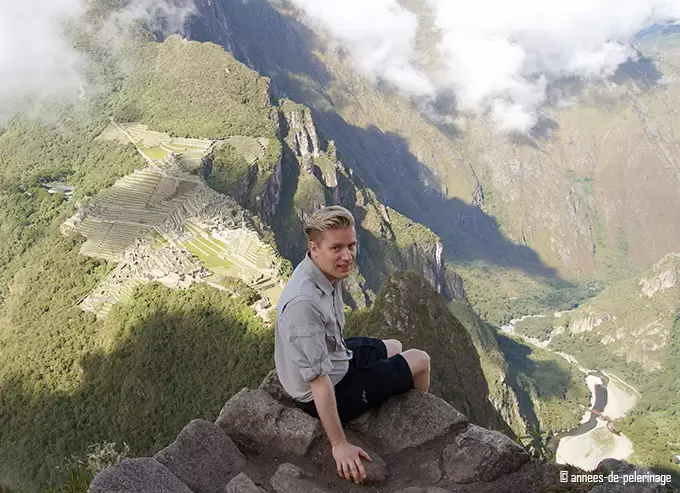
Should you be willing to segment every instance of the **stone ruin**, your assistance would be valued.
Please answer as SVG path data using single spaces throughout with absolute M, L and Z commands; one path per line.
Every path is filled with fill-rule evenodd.
M 212 190 L 197 177 L 178 172 L 173 174 L 151 165 L 119 180 L 114 186 L 78 207 L 77 212 L 62 225 L 62 234 L 82 234 L 88 238 L 80 253 L 114 261 L 119 265 L 80 302 L 79 307 L 102 318 L 107 317 L 113 306 L 121 300 L 131 296 L 137 286 L 157 280 L 171 289 L 185 289 L 196 283 L 207 281 L 211 273 L 181 245 L 191 237 L 184 229 L 187 223 L 192 222 L 203 225 L 215 236 L 229 244 L 229 235 L 248 238 L 258 253 L 265 250 L 267 255 L 253 256 L 252 252 L 229 251 L 233 259 L 248 265 L 248 269 L 242 268 L 240 277 L 260 293 L 276 284 L 279 261 L 269 245 L 264 245 L 257 233 L 252 215 L 229 197 Z M 261 303 L 253 307 L 257 316 L 270 323 L 268 308 Z M 163 237 L 166 244 L 155 248 L 150 245 L 155 239 L 154 235 Z M 127 201 L 135 201 L 136 207 L 129 209 Z M 137 221 L 144 226 L 137 227 L 130 221 Z M 218 289 L 218 284 L 207 282 Z M 145 221 L 153 215 L 154 220 Z
M 132 492 L 139 493 L 326 493 L 334 492 L 423 493 L 575 492 L 604 493 L 622 492 L 639 493 L 673 491 L 658 484 L 571 483 L 559 481 L 561 474 L 586 474 L 575 468 L 543 463 L 532 459 L 522 447 L 504 434 L 469 423 L 467 418 L 446 402 L 434 395 L 414 391 L 390 398 L 382 407 L 365 414 L 345 426 L 348 441 L 364 448 L 373 461 L 364 463 L 368 477 L 359 486 L 338 477 L 330 447 L 319 421 L 295 407 L 272 371 L 257 390 L 243 389 L 226 403 L 215 423 L 197 419 L 188 424 L 173 443 L 151 457 L 126 460 L 99 473 L 89 487 L 88 493 Z M 601 462 L 594 474 L 649 472 L 625 462 L 609 459 Z

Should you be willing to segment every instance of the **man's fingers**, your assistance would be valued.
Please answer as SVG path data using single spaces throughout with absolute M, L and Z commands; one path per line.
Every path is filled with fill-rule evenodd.
M 350 468 L 352 477 L 354 481 L 358 484 L 362 479 L 362 477 L 360 474 L 355 462 L 353 462 L 353 461 L 349 463 Z
M 358 471 L 360 475 L 360 480 L 362 480 L 366 478 L 366 473 L 361 458 L 358 457 L 356 460 L 356 464 Z
M 339 476 L 339 477 L 344 478 L 343 467 L 342 469 L 342 464 L 340 461 L 336 461 L 337 472 Z
M 360 448 L 359 451 L 359 455 L 365 459 L 371 462 L 372 462 L 372 460 L 368 454 L 364 450 Z
M 349 481 L 353 481 L 354 479 L 354 473 L 351 462 L 346 462 L 343 467 L 343 469 L 345 472 L 345 479 Z
M 351 472 L 349 466 L 350 465 L 343 461 L 341 464 L 341 470 L 340 477 L 349 481 L 351 481 Z

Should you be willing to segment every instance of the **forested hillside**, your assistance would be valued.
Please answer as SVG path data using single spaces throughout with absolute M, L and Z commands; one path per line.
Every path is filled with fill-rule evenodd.
M 77 306 L 86 294 L 113 269 L 115 265 L 79 254 L 83 237 L 69 238 L 60 233 L 60 227 L 82 201 L 111 186 L 115 180 L 147 164 L 132 145 L 97 139 L 112 119 L 143 121 L 179 136 L 225 137 L 235 134 L 275 137 L 273 121 L 269 117 L 267 83 L 213 45 L 185 44 L 179 38 L 160 45 L 144 35 L 129 33 L 128 50 L 116 53 L 93 51 L 110 63 L 128 63 L 127 78 L 116 73 L 100 80 L 109 85 L 106 93 L 75 104 L 55 104 L 42 107 L 43 117 L 14 116 L 2 131 L 0 143 L 0 327 L 0 484 L 15 491 L 35 491 L 64 481 L 74 455 L 81 459 L 91 445 L 104 442 L 127 443 L 135 453 L 144 455 L 166 443 L 189 420 L 201 416 L 212 419 L 226 399 L 243 386 L 254 386 L 272 366 L 272 329 L 265 330 L 249 305 L 255 301 L 245 288 L 233 292 L 204 287 L 175 292 L 154 284 L 138 289 L 131 304 L 120 303 L 104 321 Z M 46 183 L 63 182 L 74 188 L 73 198 L 48 192 Z M 210 73 L 200 72 L 205 67 L 213 67 Z
M 3 241 L 0 250 L 0 433 L 0 486 L 19 491 L 33 491 L 64 482 L 73 466 L 94 446 L 113 442 L 118 451 L 129 445 L 129 454 L 146 455 L 167 443 L 191 419 L 202 417 L 212 420 L 227 398 L 244 386 L 254 387 L 273 365 L 273 326 L 266 327 L 250 306 L 258 296 L 244 284 L 222 290 L 202 285 L 178 292 L 153 283 L 137 288 L 127 300 L 119 302 L 104 319 L 83 311 L 78 303 L 115 268 L 114 264 L 80 254 L 84 238 L 64 236 L 59 228 L 82 205 L 125 175 L 148 165 L 133 144 L 121 139 L 106 140 L 100 137 L 110 123 L 139 122 L 178 137 L 230 139 L 234 136 L 269 139 L 267 151 L 257 162 L 261 171 L 271 174 L 282 158 L 277 109 L 270 99 L 267 80 L 247 69 L 216 45 L 187 42 L 176 36 L 158 44 L 142 32 L 129 32 L 123 50 L 108 52 L 86 37 L 80 41 L 91 54 L 125 70 L 98 73 L 105 92 L 76 103 L 44 106 L 43 118 L 14 116 L 0 134 L 0 225 Z M 394 225 L 374 241 L 375 247 L 388 250 L 391 262 L 401 262 L 399 247 L 409 250 L 411 262 L 418 262 L 418 240 L 438 241 L 428 230 L 394 212 L 386 213 Z M 238 180 L 228 142 L 213 155 L 208 183 L 227 193 Z M 380 230 L 383 220 L 373 208 L 377 201 L 366 190 L 366 225 Z M 305 198 L 294 194 L 287 213 L 297 218 L 297 207 L 317 207 L 316 196 Z M 73 197 L 48 191 L 55 181 L 73 187 Z M 375 280 L 385 275 L 385 261 L 373 256 Z M 313 158 L 334 170 L 332 149 Z M 291 118 L 304 114 L 304 107 L 282 105 Z M 311 174 L 302 176 L 325 195 L 323 187 Z M 297 131 L 314 131 L 309 122 Z M 245 199 L 246 206 L 261 189 Z M 352 187 L 342 193 L 358 193 Z
M 219 289 L 204 283 L 179 291 L 154 283 L 138 287 L 103 318 L 82 310 L 79 304 L 117 265 L 79 253 L 85 238 L 64 236 L 62 225 L 122 177 L 163 159 L 176 164 L 169 150 L 145 154 L 125 138 L 103 139 L 107 129 L 132 127 L 173 138 L 202 139 L 206 154 L 187 170 L 195 180 L 231 197 L 254 217 L 258 236 L 287 258 L 278 273 L 287 276 L 306 248 L 301 228 L 304 215 L 325 204 L 340 203 L 355 211 L 360 249 L 357 272 L 346 282 L 346 302 L 358 313 L 347 316 L 350 333 L 406 338 L 408 346 L 425 346 L 436 359 L 437 390 L 485 423 L 519 432 L 539 422 L 548 432 L 576 424 L 586 396 L 577 370 L 547 354 L 497 334 L 495 328 L 521 315 L 587 306 L 587 299 L 611 299 L 613 279 L 630 284 L 633 275 L 676 241 L 675 223 L 644 223 L 613 211 L 609 185 L 617 183 L 628 211 L 637 203 L 648 213 L 675 214 L 662 159 L 676 121 L 677 80 L 653 87 L 623 74 L 612 96 L 596 88 L 571 108 L 555 108 L 555 126 L 545 134 L 517 140 L 499 138 L 476 116 L 459 128 L 427 119 L 411 102 L 356 75 L 340 53 L 318 48 L 324 40 L 263 0 L 199 2 L 191 33 L 223 44 L 201 43 L 175 35 L 164 38 L 146 22 L 133 21 L 113 40 L 108 33 L 110 14 L 126 3 L 118 0 L 88 1 L 88 24 L 70 30 L 74 45 L 87 56 L 92 83 L 76 102 L 44 102 L 40 110 L 15 114 L 0 131 L 0 490 L 33 491 L 60 484 L 92 445 L 114 442 L 119 451 L 128 443 L 130 455 L 143 456 L 163 448 L 193 418 L 213 420 L 224 402 L 243 386 L 255 387 L 273 364 L 273 330 L 251 308 L 260 295 L 238 279 L 222 279 Z M 638 380 L 646 400 L 621 425 L 636 444 L 636 459 L 649 466 L 667 465 L 669 452 L 678 447 L 676 402 L 679 323 L 675 322 L 655 373 L 644 373 L 618 353 L 602 351 L 601 338 L 591 331 L 580 337 L 560 336 L 560 348 L 584 358 L 582 363 L 615 369 Z M 396 270 L 412 270 L 423 277 L 403 283 L 414 293 L 428 292 L 429 312 L 423 303 L 413 302 L 414 329 L 407 334 L 389 328 L 389 309 L 408 309 L 408 303 L 389 306 L 390 284 L 369 308 L 382 284 Z M 632 150 L 608 153 L 622 142 L 645 144 L 637 156 L 654 166 L 659 191 L 617 182 L 615 160 Z M 628 289 L 627 310 L 638 313 L 639 296 Z M 659 67 L 669 74 L 679 62 L 671 53 Z M 455 366 L 462 347 L 473 370 Z M 73 188 L 73 197 L 50 189 L 54 182 Z M 632 176 L 639 171 L 632 157 L 622 175 Z M 206 26 L 204 7 L 209 4 L 214 17 Z M 155 248 L 168 240 L 146 237 Z M 467 384 L 480 395 L 461 395 Z M 651 205 L 641 200 L 645 193 L 656 198 Z M 606 112 L 599 107 L 601 97 L 608 101 Z M 547 336 L 542 325 L 532 335 Z M 598 148 L 607 159 L 594 159 Z M 594 124 L 580 128 L 582 118 Z

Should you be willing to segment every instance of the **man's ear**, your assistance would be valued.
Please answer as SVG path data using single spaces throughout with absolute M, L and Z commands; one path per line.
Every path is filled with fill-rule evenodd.
M 321 243 L 324 237 L 314 236 L 318 239 L 314 240 L 310 239 L 308 241 L 308 248 L 310 252 L 318 252 L 321 248 Z

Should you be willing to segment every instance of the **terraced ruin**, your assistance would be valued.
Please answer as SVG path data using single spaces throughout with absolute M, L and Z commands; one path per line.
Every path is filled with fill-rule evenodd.
M 88 238 L 81 248 L 81 254 L 118 262 L 118 266 L 80 304 L 82 309 L 93 312 L 99 317 L 106 317 L 116 303 L 130 299 L 136 287 L 144 283 L 158 281 L 172 288 L 185 288 L 196 282 L 205 282 L 218 289 L 225 288 L 220 284 L 223 277 L 240 278 L 264 297 L 255 308 L 259 316 L 268 321 L 266 308 L 278 301 L 282 287 L 277 275 L 279 261 L 273 248 L 261 241 L 256 233 L 249 229 L 247 215 L 233 200 L 210 189 L 198 177 L 189 175 L 172 175 L 162 170 L 147 168 L 133 173 L 117 181 L 114 186 L 93 198 L 62 226 L 62 230 L 69 234 L 80 234 Z
M 198 191 L 199 179 L 188 176 L 181 177 L 169 175 L 160 171 L 147 168 L 143 170 L 137 170 L 132 174 L 120 179 L 109 189 L 92 198 L 88 204 L 65 223 L 63 228 L 84 236 L 88 239 L 81 248 L 82 254 L 116 262 L 122 260 L 123 252 L 138 238 L 142 237 L 151 229 L 159 226 L 173 216 L 186 217 L 199 209 L 199 204 L 194 199 Z
M 131 142 L 147 160 L 150 166 L 120 179 L 112 187 L 93 198 L 61 227 L 66 234 L 80 234 L 88 238 L 80 250 L 82 254 L 119 263 L 106 279 L 80 302 L 81 308 L 95 313 L 99 317 L 106 317 L 115 303 L 131 298 L 136 287 L 143 283 L 158 281 L 172 288 L 185 288 L 196 282 L 206 282 L 217 289 L 225 289 L 220 283 L 222 277 L 240 278 L 264 296 L 255 307 L 257 314 L 267 320 L 266 308 L 277 302 L 282 289 L 278 276 L 279 261 L 276 252 L 250 229 L 246 212 L 231 199 L 209 188 L 198 175 L 186 173 L 201 168 L 203 158 L 213 146 L 214 141 L 170 137 L 167 133 L 156 132 L 141 124 L 119 124 L 112 122 L 97 139 Z M 267 138 L 233 136 L 226 139 L 250 164 L 264 157 L 269 142 Z
M 107 279 L 90 292 L 80 305 L 83 310 L 95 313 L 98 317 L 103 318 L 107 316 L 115 303 L 128 301 L 132 298 L 135 288 L 143 284 L 154 281 L 158 281 L 170 288 L 180 289 L 188 287 L 192 284 L 207 277 L 211 274 L 188 252 L 175 249 L 167 243 L 157 248 L 147 239 L 136 240 L 134 247 L 127 250 L 124 259 L 109 275 Z
M 211 229 L 206 225 L 202 225 L 195 222 L 187 222 L 184 227 L 184 235 L 179 238 L 180 245 L 200 259 L 201 263 L 212 272 L 221 275 L 240 278 L 257 290 L 277 299 L 280 294 L 277 278 L 277 265 L 275 253 L 272 247 L 262 242 L 254 232 L 245 229 L 227 230 Z
M 151 165 L 165 168 L 174 161 L 182 171 L 194 171 L 201 168 L 203 158 L 216 142 L 226 142 L 236 149 L 243 157 L 248 164 L 252 164 L 256 161 L 263 158 L 269 145 L 269 139 L 264 137 L 232 136 L 220 141 L 214 141 L 199 139 L 172 137 L 168 134 L 151 130 L 146 125 L 138 123 L 130 123 L 120 124 L 112 122 L 98 138 L 102 140 L 114 140 L 124 143 L 131 142 Z
M 173 137 L 166 133 L 149 130 L 147 126 L 139 123 L 118 124 L 113 121 L 102 134 L 99 138 L 110 140 L 128 141 L 134 144 L 140 152 L 151 164 L 162 167 L 166 166 L 173 158 L 182 170 L 188 171 L 200 169 L 202 160 L 213 144 L 213 141 L 200 139 Z
M 243 157 L 248 164 L 252 164 L 257 160 L 262 159 L 265 155 L 266 150 L 269 144 L 269 139 L 262 137 L 257 138 L 241 136 L 233 136 L 223 140 L 236 149 Z

